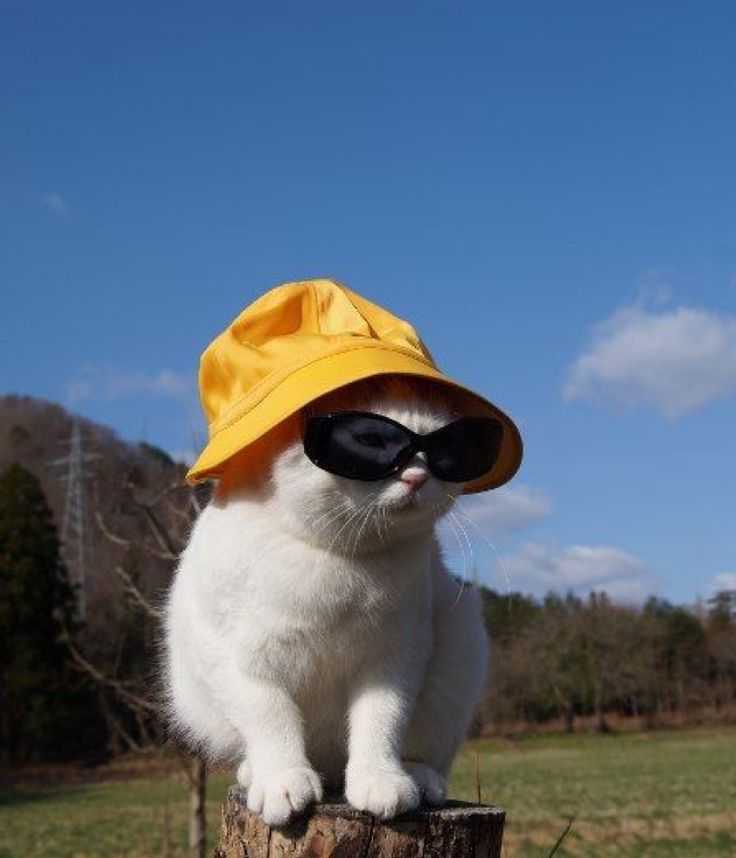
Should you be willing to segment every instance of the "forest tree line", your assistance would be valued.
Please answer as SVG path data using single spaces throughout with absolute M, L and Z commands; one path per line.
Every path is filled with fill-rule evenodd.
M 0 756 L 7 762 L 76 759 L 100 761 L 123 750 L 140 750 L 161 744 L 166 734 L 157 710 L 155 654 L 165 582 L 148 593 L 140 576 L 143 555 L 155 552 L 173 574 L 176 554 L 191 520 L 191 497 L 175 483 L 170 493 L 140 494 L 140 480 L 129 484 L 132 501 L 151 524 L 152 542 L 126 540 L 99 523 L 121 554 L 110 574 L 118 577 L 122 588 L 105 634 L 88 634 L 75 613 L 74 592 L 61 559 L 59 539 L 52 514 L 37 477 L 17 463 L 0 474 Z M 694 607 L 677 606 L 653 597 L 640 607 L 615 604 L 602 592 L 586 597 L 548 595 L 542 601 L 517 593 L 504 595 L 482 588 L 485 619 L 493 647 L 488 689 L 479 713 L 479 727 L 500 730 L 557 722 L 570 730 L 580 723 L 605 732 L 614 716 L 639 716 L 645 725 L 656 726 L 671 717 L 695 720 L 705 713 L 728 720 L 736 710 L 736 591 L 725 591 Z
M 652 596 L 641 606 L 614 604 L 604 592 L 592 593 L 585 600 L 570 594 L 563 597 L 552 594 L 540 601 L 515 593 L 505 597 L 487 589 L 483 593 L 486 623 L 493 646 L 492 665 L 481 717 L 492 726 L 503 729 L 513 724 L 559 722 L 570 731 L 581 718 L 587 726 L 602 732 L 611 729 L 612 716 L 634 717 L 650 727 L 705 718 L 726 720 L 736 717 L 736 591 L 720 591 L 705 602 L 691 607 L 678 606 Z

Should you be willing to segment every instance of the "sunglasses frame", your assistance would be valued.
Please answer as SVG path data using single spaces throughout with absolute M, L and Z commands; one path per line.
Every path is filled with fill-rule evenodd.
M 455 480 L 449 480 L 435 473 L 430 458 L 431 451 L 428 447 L 425 440 L 455 424 L 471 420 L 482 420 L 496 423 L 501 430 L 501 438 L 503 431 L 503 425 L 493 417 L 471 416 L 460 417 L 429 433 L 417 433 L 392 418 L 373 412 L 349 410 L 321 413 L 305 412 L 302 430 L 302 441 L 305 453 L 316 466 L 338 476 L 370 482 L 374 482 L 391 476 L 396 473 L 419 452 L 426 453 L 426 466 L 435 477 L 445 482 L 468 482 L 490 472 L 496 464 L 501 447 L 499 442 L 497 453 L 491 467 L 481 474 L 475 474 Z M 307 437 L 310 422 L 348 416 L 363 417 L 371 417 L 395 426 L 407 435 L 409 442 L 398 458 L 396 464 L 379 476 L 366 477 L 352 473 L 341 473 L 324 467 L 318 456 L 308 449 Z

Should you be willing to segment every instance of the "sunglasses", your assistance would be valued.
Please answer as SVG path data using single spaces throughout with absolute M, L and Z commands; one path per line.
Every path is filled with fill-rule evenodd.
M 428 468 L 435 477 L 447 482 L 466 482 L 484 475 L 492 469 L 498 458 L 504 428 L 499 421 L 488 417 L 467 417 L 459 419 L 427 434 L 417 434 L 391 418 L 368 412 L 342 411 L 327 414 L 307 416 L 303 436 L 304 452 L 316 466 L 338 476 L 367 481 L 384 479 L 397 472 L 419 452 L 425 452 Z

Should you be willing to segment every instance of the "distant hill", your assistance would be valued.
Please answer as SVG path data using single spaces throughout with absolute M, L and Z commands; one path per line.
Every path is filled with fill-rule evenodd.
M 86 465 L 84 487 L 88 636 L 110 638 L 108 625 L 119 617 L 123 598 L 120 582 L 114 571 L 115 564 L 124 562 L 140 580 L 142 589 L 156 598 L 161 598 L 163 587 L 170 577 L 171 563 L 153 557 L 138 548 L 151 532 L 145 513 L 132 499 L 126 485 L 134 487 L 135 496 L 147 503 L 168 489 L 167 501 L 158 506 L 168 527 L 181 538 L 181 528 L 187 524 L 182 514 L 174 514 L 173 508 L 186 510 L 189 496 L 185 481 L 186 466 L 174 461 L 165 451 L 143 442 L 132 443 L 121 440 L 112 429 L 73 414 L 56 403 L 21 395 L 0 396 L 0 473 L 14 462 L 20 463 L 39 479 L 61 533 L 66 493 L 65 468 L 50 464 L 67 454 L 75 417 L 79 421 L 84 452 L 95 455 Z M 115 545 L 101 531 L 96 518 L 97 510 L 109 529 L 132 543 L 132 550 Z

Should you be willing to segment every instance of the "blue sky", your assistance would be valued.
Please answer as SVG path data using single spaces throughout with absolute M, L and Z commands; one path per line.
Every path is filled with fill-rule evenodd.
M 192 437 L 203 430 L 194 382 L 199 354 L 210 340 L 256 295 L 285 280 L 332 275 L 414 323 L 444 371 L 499 403 L 518 420 L 527 443 L 524 467 L 510 488 L 478 497 L 466 506 L 479 528 L 471 536 L 481 581 L 504 588 L 500 557 L 513 587 L 531 592 L 602 585 L 624 600 L 650 591 L 680 602 L 708 596 L 717 585 L 736 585 L 736 157 L 736 54 L 733 50 L 736 7 L 731 3 L 369 2 L 210 3 L 6 2 L 0 38 L 2 93 L 0 260 L 5 324 L 1 343 L 0 390 L 46 397 L 114 427 L 124 439 L 144 438 L 175 453 L 191 453 Z

